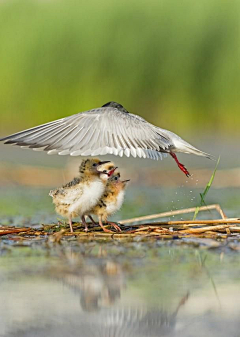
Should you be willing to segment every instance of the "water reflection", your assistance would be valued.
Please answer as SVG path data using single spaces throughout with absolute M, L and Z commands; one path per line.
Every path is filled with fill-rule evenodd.
M 79 295 L 80 305 L 83 311 L 90 312 L 98 311 L 105 307 L 108 307 L 114 304 L 121 297 L 121 291 L 124 287 L 124 276 L 122 272 L 120 264 L 114 262 L 108 259 L 99 265 L 82 265 L 81 268 L 69 270 L 69 267 L 56 274 L 51 270 L 51 276 L 70 288 L 74 293 Z
M 240 312 L 239 291 L 239 273 L 238 256 L 229 254 L 226 258 L 223 251 L 213 253 L 162 245 L 156 242 L 144 243 L 109 244 L 83 243 L 73 241 L 60 245 L 40 243 L 30 247 L 16 247 L 9 249 L 4 248 L 0 263 L 0 336 L 27 336 L 41 336 L 121 337 L 130 337 L 181 336 L 186 337 L 199 336 L 226 336 L 230 330 L 232 336 L 238 336 L 240 326 L 238 316 Z

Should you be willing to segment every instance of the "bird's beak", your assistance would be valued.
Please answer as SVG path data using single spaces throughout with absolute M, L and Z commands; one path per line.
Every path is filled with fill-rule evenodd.
M 101 162 L 100 163 L 99 161 L 98 166 L 111 162 L 109 161 L 103 161 Z
M 98 171 L 98 167 L 102 165 L 110 162 L 111 161 L 102 161 L 98 163 L 97 167 L 97 171 L 101 173 L 106 173 L 104 172 L 103 172 L 99 170 Z M 106 174 L 108 174 L 107 171 Z
M 122 181 L 122 183 L 126 183 L 130 181 L 130 179 Z
M 108 175 L 109 178 L 115 171 L 118 167 L 115 167 L 107 173 Z

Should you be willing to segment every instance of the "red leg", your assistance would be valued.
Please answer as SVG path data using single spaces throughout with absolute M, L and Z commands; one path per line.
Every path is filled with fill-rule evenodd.
M 116 231 L 121 232 L 122 231 L 120 227 L 115 223 L 114 222 L 106 221 L 106 222 L 112 226 L 113 226 Z
M 176 162 L 181 171 L 185 173 L 184 174 L 188 177 L 190 176 L 190 174 L 186 167 L 178 161 L 178 159 L 175 153 L 171 152 L 170 153 L 170 154 Z

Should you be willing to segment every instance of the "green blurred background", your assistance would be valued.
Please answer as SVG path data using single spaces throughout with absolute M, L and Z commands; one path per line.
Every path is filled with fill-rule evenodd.
M 136 0 L 94 0 L 84 1 L 42 0 L 16 1 L 9 0 L 0 2 L 0 131 L 2 135 L 102 105 L 111 100 L 119 101 L 131 112 L 137 113 L 160 126 L 179 133 L 196 134 L 196 130 L 210 134 L 218 132 L 222 135 L 237 135 L 239 131 L 240 113 L 240 52 L 240 2 L 221 0 L 157 0 L 140 1 Z

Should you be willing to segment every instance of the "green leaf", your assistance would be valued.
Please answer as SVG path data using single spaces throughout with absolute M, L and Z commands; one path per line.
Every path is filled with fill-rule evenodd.
M 216 171 L 220 161 L 220 155 L 219 157 L 214 170 L 212 175 L 208 183 L 207 184 L 203 193 L 200 193 L 200 196 L 201 200 L 200 204 L 196 209 L 194 215 L 193 220 L 195 220 L 198 214 L 199 210 L 200 207 L 204 205 L 206 205 L 205 200 L 205 198 L 209 190 L 210 189 L 214 179 Z

